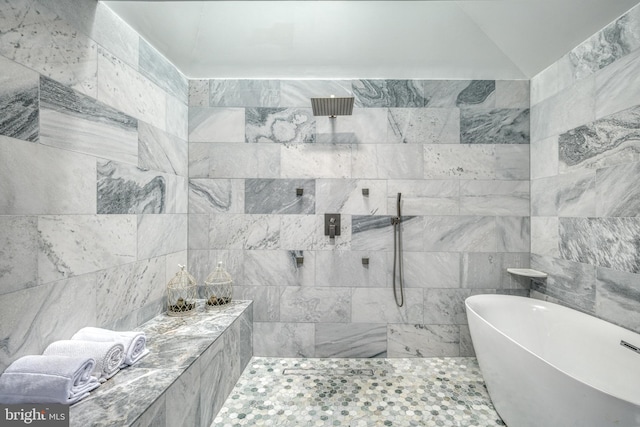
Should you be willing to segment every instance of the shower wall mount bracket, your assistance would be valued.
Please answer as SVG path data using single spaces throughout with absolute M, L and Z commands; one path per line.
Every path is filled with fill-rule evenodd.
M 340 235 L 340 230 L 341 226 L 340 219 L 340 214 L 332 213 L 334 214 L 326 213 L 324 223 L 325 233 L 323 233 L 331 238 L 333 238 Z

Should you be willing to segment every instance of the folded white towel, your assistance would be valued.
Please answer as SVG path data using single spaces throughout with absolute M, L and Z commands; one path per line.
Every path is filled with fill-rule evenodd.
M 79 330 L 71 339 L 74 340 L 83 340 L 104 342 L 113 341 L 123 343 L 125 350 L 125 356 L 122 367 L 131 366 L 150 352 L 146 347 L 146 336 L 144 332 L 136 331 L 115 331 L 93 327 L 86 327 Z
M 88 396 L 89 392 L 100 385 L 96 377 L 91 375 L 95 365 L 95 360 L 87 357 L 53 356 L 31 355 L 20 358 L 13 362 L 0 377 L 0 403 L 6 404 L 37 403 L 58 403 L 70 405 Z
M 124 348 L 121 343 L 113 342 L 104 342 L 73 340 L 62 340 L 54 342 L 47 347 L 43 354 L 48 355 L 81 356 L 89 357 L 93 358 L 96 362 L 94 369 L 94 374 L 102 383 L 110 378 L 118 372 L 124 358 Z

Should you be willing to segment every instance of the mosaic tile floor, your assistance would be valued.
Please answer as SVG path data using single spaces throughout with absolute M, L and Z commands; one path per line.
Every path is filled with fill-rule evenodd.
M 211 427 L 260 426 L 341 426 L 362 427 L 385 426 L 453 426 L 457 427 L 480 426 L 505 426 L 491 404 L 475 358 L 381 359 L 286 359 L 253 357 Z

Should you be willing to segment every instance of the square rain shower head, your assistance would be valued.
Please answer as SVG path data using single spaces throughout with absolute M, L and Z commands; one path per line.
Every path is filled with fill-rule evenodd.
M 352 115 L 354 101 L 354 97 L 330 97 L 326 98 L 311 98 L 311 102 L 314 116 L 328 116 L 333 118 L 339 115 Z

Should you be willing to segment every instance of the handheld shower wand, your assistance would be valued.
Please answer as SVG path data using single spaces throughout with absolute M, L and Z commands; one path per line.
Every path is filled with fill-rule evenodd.
M 393 271 L 393 289 L 395 301 L 398 307 L 402 307 L 404 304 L 403 277 L 402 258 L 402 234 L 401 223 L 402 219 L 401 212 L 401 193 L 397 193 L 397 216 L 390 219 L 394 227 L 394 248 Z M 396 271 L 398 271 L 398 284 L 396 281 Z

